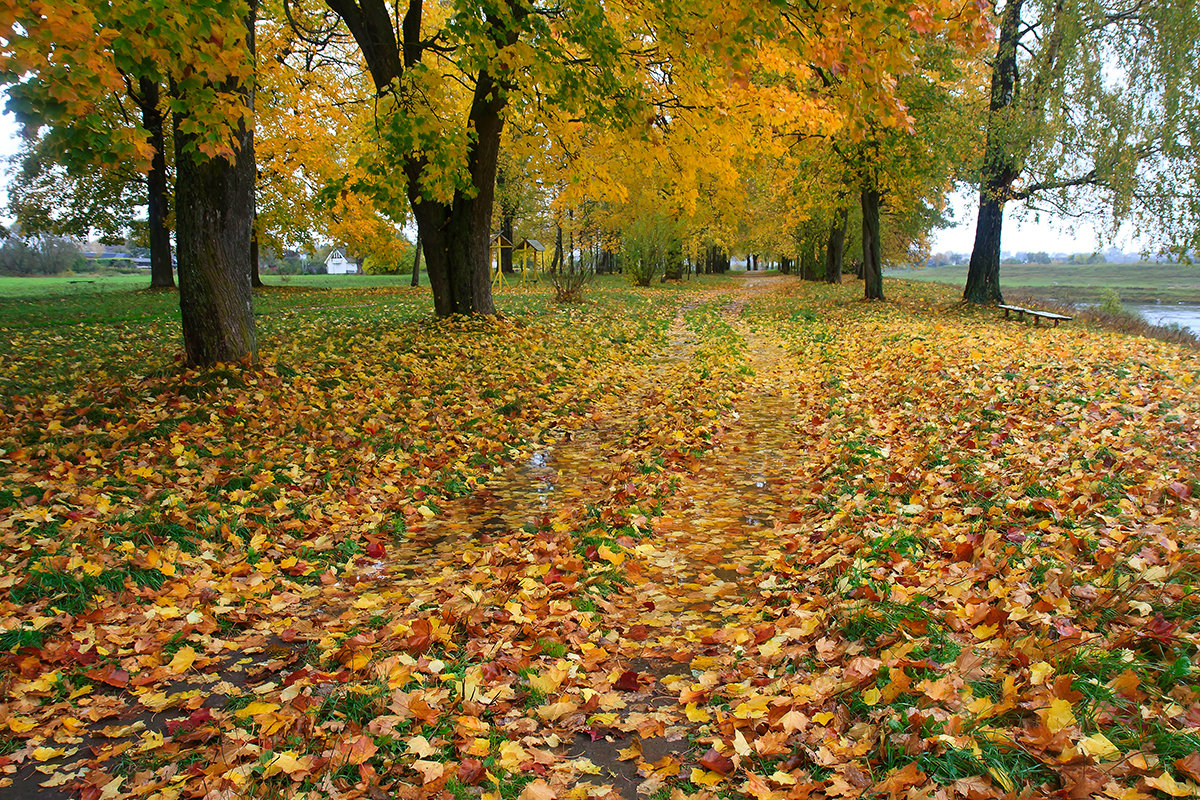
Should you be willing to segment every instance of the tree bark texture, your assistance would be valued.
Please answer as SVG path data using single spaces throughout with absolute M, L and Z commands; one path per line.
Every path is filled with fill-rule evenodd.
M 260 288 L 264 286 L 260 274 L 260 250 L 256 222 L 254 228 L 252 226 L 250 252 L 251 280 L 251 288 Z M 255 213 L 255 222 L 257 218 Z
M 413 287 L 419 286 L 420 278 L 420 267 L 422 242 L 419 229 L 414 247 L 414 261 L 412 270 L 411 285 Z
M 1018 86 L 1017 48 L 1021 34 L 1021 8 L 1024 0 L 1007 0 L 1001 22 L 997 53 L 991 78 L 990 113 L 981 179 L 979 210 L 975 237 L 963 297 L 964 301 L 980 304 L 1003 303 L 999 282 L 1001 239 L 1004 206 L 1011 196 L 1012 186 L 1019 173 L 1006 143 L 1003 130 L 997 130 L 997 124 L 1013 104 Z
M 251 286 L 251 250 L 254 208 L 255 171 L 251 145 L 251 132 L 243 122 L 235 134 L 237 151 L 232 161 L 222 158 L 205 158 L 196 151 L 193 134 L 186 134 L 182 116 L 176 116 L 174 127 L 176 150 L 176 226 L 181 316 L 187 363 L 198 366 L 257 358 L 257 345 Z M 237 91 L 237 87 L 226 85 L 218 88 L 224 92 Z
M 881 259 L 881 248 L 879 224 L 880 212 L 880 192 L 872 187 L 864 187 L 861 192 L 863 256 L 864 297 L 868 300 L 884 300 L 882 280 Z
M 802 279 L 808 281 L 814 281 L 818 279 L 817 270 L 820 263 L 816 248 L 816 242 L 809 232 L 804 238 L 801 244 L 800 266 Z
M 561 225 L 556 223 L 555 228 L 555 249 L 551 260 L 550 271 L 551 274 L 557 274 L 561 268 L 563 263 L 563 241 Z
M 409 196 L 424 244 L 427 273 L 431 283 L 436 314 L 441 317 L 456 314 L 491 314 L 495 311 L 491 288 L 491 222 L 502 125 L 503 94 L 486 72 L 481 72 L 477 80 L 470 116 L 476 136 L 468 155 L 468 168 L 477 191 L 474 197 L 468 197 L 460 190 L 450 202 L 438 202 L 423 198 L 420 193 L 420 179 L 424 166 L 423 158 L 407 157 L 405 164 Z
M 825 279 L 826 283 L 840 284 L 843 270 L 848 209 L 840 208 L 835 211 L 833 220 L 830 227 L 826 250 L 825 269 Z
M 151 266 L 151 288 L 175 288 L 171 253 L 170 233 L 167 223 L 169 208 L 165 151 L 165 119 L 160 107 L 160 87 L 157 81 L 143 77 L 139 81 L 139 103 L 143 126 L 148 131 L 148 142 L 154 150 L 147 178 L 148 235 Z

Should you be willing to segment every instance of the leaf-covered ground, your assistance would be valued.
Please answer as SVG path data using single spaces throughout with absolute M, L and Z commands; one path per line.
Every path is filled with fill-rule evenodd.
M 431 322 L 423 295 L 403 288 L 348 292 L 277 291 L 260 303 L 264 367 L 185 372 L 171 361 L 176 333 L 168 311 L 73 299 L 75 324 L 47 324 L 31 304 L 0 310 L 4 339 L 0 376 L 0 797 L 165 797 L 575 798 L 1070 797 L 1138 798 L 1200 794 L 1200 674 L 1196 659 L 1200 530 L 1200 356 L 1194 350 L 1070 326 L 1036 329 L 955 305 L 949 290 L 889 283 L 890 303 L 864 305 L 856 287 L 826 288 L 782 278 L 732 278 L 645 293 L 605 286 L 583 307 L 556 308 L 537 289 L 507 292 L 499 320 Z

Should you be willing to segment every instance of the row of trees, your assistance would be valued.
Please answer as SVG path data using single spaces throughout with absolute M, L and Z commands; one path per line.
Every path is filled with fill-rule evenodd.
M 1164 247 L 1190 253 L 1197 243 L 1196 60 L 1200 18 L 1191 0 L 905 0 L 721 0 L 558 0 L 463 0 L 434 4 L 421 0 L 0 0 L 0 78 L 30 138 L 13 193 L 23 229 L 66 235 L 127 227 L 134 208 L 146 207 L 155 285 L 171 283 L 169 247 L 174 229 L 186 354 L 195 365 L 255 356 L 252 292 L 259 244 L 279 250 L 318 236 L 343 241 L 384 269 L 408 261 L 400 226 L 414 219 L 437 314 L 492 313 L 490 268 L 492 231 L 512 232 L 517 219 L 540 215 L 562 260 L 585 235 L 597 258 L 623 249 L 625 269 L 670 272 L 685 261 L 712 266 L 733 248 L 778 255 L 789 270 L 840 277 L 846 248 L 860 253 L 866 298 L 882 298 L 881 266 L 886 253 L 920 255 L 955 183 L 970 180 L 980 187 L 979 227 L 964 298 L 978 303 L 999 301 L 1000 232 L 1005 205 L 1019 201 L 1099 214 L 1112 228 L 1127 220 L 1154 225 Z

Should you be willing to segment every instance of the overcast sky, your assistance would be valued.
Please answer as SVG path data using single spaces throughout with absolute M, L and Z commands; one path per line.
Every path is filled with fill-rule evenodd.
M 1002 249 L 1013 252 L 1091 252 L 1099 248 L 1098 238 L 1091 226 L 1082 226 L 1073 233 L 1046 222 L 1022 222 L 1013 218 L 1011 214 L 1006 214 Z M 973 197 L 964 194 L 953 198 L 954 218 L 960 222 L 956 226 L 935 233 L 933 247 L 934 252 L 949 252 L 966 253 L 971 251 L 974 235 L 975 210 Z M 0 157 L 5 161 L 18 150 L 17 127 L 12 115 L 2 114 L 0 118 Z M 0 203 L 6 204 L 7 173 L 0 183 Z M 1118 244 L 1126 249 L 1136 249 L 1127 242 Z M 7 220 L 6 215 L 0 214 L 0 218 Z

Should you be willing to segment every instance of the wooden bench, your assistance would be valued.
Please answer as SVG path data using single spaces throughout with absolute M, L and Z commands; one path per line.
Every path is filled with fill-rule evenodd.
M 1035 326 L 1039 324 L 1040 319 L 1044 318 L 1052 321 L 1056 328 L 1060 321 L 1071 321 L 1073 317 L 1063 315 L 1055 313 L 1009 305 L 1001 304 L 997 306 L 1004 310 L 1005 318 L 1009 318 L 1009 311 L 1017 313 L 1019 320 L 1023 321 L 1025 315 L 1028 314 L 1034 319 Z

